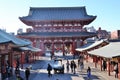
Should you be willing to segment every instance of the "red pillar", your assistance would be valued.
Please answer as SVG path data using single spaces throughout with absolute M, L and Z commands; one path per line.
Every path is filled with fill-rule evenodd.
M 120 61 L 118 64 L 118 72 L 119 70 L 118 76 L 119 80 L 120 80 Z
M 110 77 L 110 60 L 108 60 L 108 74 Z
M 24 56 L 24 52 L 22 52 L 21 55 L 21 67 L 23 70 L 23 66 L 24 60 L 23 62 L 24 59 L 23 54 Z
M 97 56 L 93 56 L 93 61 L 95 64 L 95 68 L 97 68 Z
M 102 72 L 102 58 L 100 56 L 100 68 Z
M 11 67 L 12 65 L 12 53 L 10 51 L 9 56 L 9 60 L 8 58 L 9 61 Z

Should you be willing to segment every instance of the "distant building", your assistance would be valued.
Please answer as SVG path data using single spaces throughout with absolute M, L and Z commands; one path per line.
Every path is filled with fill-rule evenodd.
M 111 39 L 120 39 L 120 30 L 116 30 L 116 31 L 111 32 Z
M 23 29 L 21 28 L 20 28 L 17 30 L 17 34 L 19 34 L 23 33 Z
M 63 54 L 65 53 L 65 47 L 66 49 L 66 46 L 70 53 L 75 53 L 75 48 L 81 45 L 83 45 L 83 42 L 88 38 L 92 37 L 97 36 L 96 33 L 91 32 L 87 32 L 86 28 L 84 28 L 84 25 L 87 25 L 94 21 L 96 18 L 96 16 L 92 16 L 87 14 L 86 9 L 85 7 L 39 7 L 31 7 L 28 16 L 20 17 L 19 19 L 25 24 L 29 26 L 32 26 L 32 29 L 30 28 L 27 29 L 26 33 L 19 34 L 18 37 L 28 39 L 33 42 L 33 46 L 42 49 L 43 54 L 48 48 L 52 51 L 52 53 L 57 50 L 62 50 Z
M 98 36 L 99 39 L 109 39 L 110 37 L 109 31 L 108 33 L 106 30 L 102 30 L 100 26 L 99 28 L 96 32 Z
M 91 27 L 87 27 L 87 31 L 90 32 L 96 32 L 96 30 L 92 25 Z
M 88 32 L 92 32 L 96 33 L 96 28 L 95 30 L 94 26 L 90 26 L 92 27 L 86 27 L 87 31 Z M 97 38 L 96 36 L 91 38 L 86 39 L 87 41 L 88 42 L 92 42 L 90 41 L 94 42 Z

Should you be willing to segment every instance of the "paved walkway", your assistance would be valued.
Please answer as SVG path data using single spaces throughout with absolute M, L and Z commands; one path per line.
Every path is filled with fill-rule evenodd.
M 85 62 L 84 61 L 85 67 L 82 71 L 82 72 L 78 69 L 80 68 L 77 68 L 76 73 L 77 74 L 70 73 L 72 72 L 67 73 L 66 70 L 66 65 L 65 68 L 65 74 L 54 74 L 53 70 L 52 73 L 52 77 L 49 78 L 47 72 L 46 67 L 47 69 L 47 65 L 49 62 L 52 66 L 53 60 L 50 60 L 50 57 L 40 57 L 40 60 L 35 61 L 35 63 L 29 64 L 24 64 L 24 69 L 21 69 L 21 75 L 25 80 L 24 72 L 26 67 L 32 66 L 31 74 L 30 76 L 30 80 L 57 80 L 55 79 L 64 80 L 87 80 L 87 74 L 86 76 L 87 67 L 89 66 L 91 67 L 92 75 L 91 80 L 119 80 L 115 78 L 114 79 L 114 75 L 113 72 L 111 76 L 108 76 L 107 72 L 105 71 L 100 71 L 100 69 L 96 68 L 94 68 L 94 64 L 90 62 L 87 63 Z M 65 57 L 58 57 L 63 59 L 63 64 L 67 63 L 66 62 L 66 58 L 67 59 L 71 60 L 69 61 L 73 60 L 73 57 L 69 56 Z M 14 78 L 10 79 L 12 80 L 16 80 L 15 76 Z M 76 63 L 77 65 L 77 59 L 74 59 Z

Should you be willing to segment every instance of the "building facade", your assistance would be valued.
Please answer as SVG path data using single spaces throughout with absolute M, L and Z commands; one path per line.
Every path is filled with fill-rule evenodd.
M 102 30 L 100 26 L 99 29 L 96 31 L 98 36 L 98 39 L 110 39 L 110 33 L 105 30 Z
M 18 37 L 28 39 L 32 41 L 33 42 L 33 46 L 38 48 L 42 49 L 42 53 L 44 53 L 48 50 L 50 50 L 54 55 L 54 52 L 60 51 L 64 54 L 66 53 L 70 53 L 74 54 L 75 52 L 75 48 L 79 47 L 79 46 L 84 44 L 84 40 L 85 40 L 88 38 L 96 36 L 96 33 L 91 32 L 87 32 L 87 30 L 83 28 L 85 24 L 86 25 L 87 25 L 94 21 L 96 18 L 96 16 L 88 15 L 85 7 L 31 7 L 29 11 L 29 15 L 28 16 L 20 17 L 19 18 L 23 23 L 29 26 L 32 26 L 32 28 L 28 28 L 26 33 L 24 33 L 18 34 Z
M 111 32 L 111 39 L 120 39 L 120 30 L 116 30 L 116 31 Z

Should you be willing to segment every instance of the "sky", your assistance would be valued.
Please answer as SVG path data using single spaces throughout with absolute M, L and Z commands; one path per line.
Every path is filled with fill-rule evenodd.
M 26 16 L 28 15 L 30 7 L 76 7 L 85 6 L 86 8 L 87 14 L 90 15 L 97 16 L 97 17 L 93 22 L 86 26 L 87 27 L 89 27 L 94 26 L 96 30 L 97 29 L 100 27 L 104 30 L 111 31 L 119 30 L 120 22 L 120 5 L 119 6 L 120 1 L 118 0 L 0 0 L 0 28 L 2 29 L 6 29 L 7 32 L 12 32 L 17 33 L 17 30 L 22 27 L 25 32 L 26 28 L 30 28 L 30 26 L 28 26 L 23 23 L 19 20 L 19 17 Z

